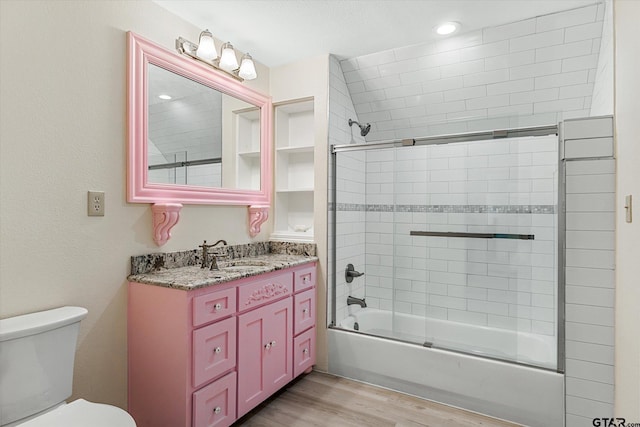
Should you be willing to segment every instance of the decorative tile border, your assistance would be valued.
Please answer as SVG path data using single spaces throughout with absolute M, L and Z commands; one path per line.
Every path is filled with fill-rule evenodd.
M 403 205 L 381 204 L 353 204 L 337 203 L 337 211 L 356 211 L 379 212 L 410 212 L 433 213 L 486 213 L 527 214 L 555 214 L 557 210 L 557 205 Z M 334 205 L 330 203 L 329 208 L 330 211 L 334 210 Z

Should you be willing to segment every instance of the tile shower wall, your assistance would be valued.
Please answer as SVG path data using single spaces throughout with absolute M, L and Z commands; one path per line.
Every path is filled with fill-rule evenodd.
M 598 63 L 594 85 L 591 107 L 590 116 L 612 115 L 614 111 L 614 63 L 613 16 L 613 0 L 605 0 L 605 15 L 603 23 L 602 37 L 598 54 L 599 54 Z
M 218 91 L 202 94 L 193 94 L 193 85 L 201 86 L 188 80 L 182 89 L 188 95 L 166 101 L 150 100 L 149 107 L 149 139 L 151 143 L 149 154 L 149 164 L 161 164 L 192 160 L 221 158 L 222 120 L 222 95 Z M 149 175 L 152 182 L 171 183 L 220 187 L 221 183 L 221 163 L 204 165 L 154 170 Z
M 568 118 L 589 116 L 599 54 L 605 5 L 601 3 L 477 31 L 439 41 L 389 50 L 341 61 L 347 84 L 359 119 L 372 124 L 369 141 L 492 129 L 520 127 L 556 123 Z
M 371 150 L 366 152 L 366 239 L 367 303 L 371 306 L 398 312 L 507 329 L 554 335 L 556 318 L 556 221 L 558 138 L 554 135 L 549 137 L 523 138 L 401 148 L 393 150 Z M 535 240 L 479 239 L 409 236 L 411 230 L 534 234 Z
M 567 121 L 564 125 L 564 146 L 566 162 L 566 327 L 566 427 L 590 426 L 594 417 L 613 417 L 614 385 L 614 293 L 615 161 L 613 157 L 613 121 L 611 117 Z
M 358 270 L 363 270 L 365 266 L 365 230 L 364 226 L 365 214 L 364 209 L 360 208 L 346 210 L 344 207 L 364 207 L 365 199 L 365 152 L 340 154 L 338 158 L 337 194 L 337 204 L 341 207 L 336 214 L 337 225 L 332 223 L 332 210 L 336 208 L 331 202 L 329 206 L 329 238 L 332 239 L 337 230 L 336 243 L 336 317 L 338 322 L 347 315 L 346 299 L 348 295 L 364 298 L 365 279 L 355 279 L 351 284 L 347 284 L 343 272 L 349 262 Z M 349 128 L 348 119 L 358 120 L 346 84 L 340 64 L 336 57 L 331 56 L 329 63 L 330 78 L 329 83 L 329 145 L 338 145 L 366 142 L 357 131 L 357 127 Z M 331 194 L 334 171 L 329 163 L 329 188 Z M 330 246 L 328 271 L 332 271 L 333 249 Z

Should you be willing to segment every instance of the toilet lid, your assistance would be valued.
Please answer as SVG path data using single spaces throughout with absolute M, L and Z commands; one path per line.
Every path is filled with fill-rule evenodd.
M 134 420 L 126 411 L 114 406 L 89 402 L 83 399 L 79 399 L 67 404 L 59 407 L 36 418 L 30 420 L 20 425 L 20 427 L 85 427 L 89 426 L 94 427 L 136 427 Z

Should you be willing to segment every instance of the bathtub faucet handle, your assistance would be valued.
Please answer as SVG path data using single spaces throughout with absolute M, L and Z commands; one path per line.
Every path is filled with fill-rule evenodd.
M 351 283 L 352 282 L 354 277 L 359 277 L 365 274 L 363 273 L 365 272 L 360 272 L 356 271 L 353 265 L 354 264 L 349 263 L 345 271 L 345 279 L 347 283 Z

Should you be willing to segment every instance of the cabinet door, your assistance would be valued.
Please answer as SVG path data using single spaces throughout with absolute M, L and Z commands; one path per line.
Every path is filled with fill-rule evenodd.
M 193 332 L 193 383 L 195 388 L 216 377 L 235 366 L 236 362 L 236 322 L 233 317 L 198 329 Z
M 242 314 L 238 318 L 238 418 L 256 406 L 292 378 L 291 360 L 292 354 L 292 298 L 286 298 L 282 300 Z
M 315 364 L 315 351 L 316 329 L 314 327 L 294 338 L 294 345 L 293 349 L 294 353 L 294 377 L 298 376 Z
M 193 393 L 193 421 L 192 425 L 195 427 L 226 427 L 231 425 L 236 419 L 236 373 L 232 372 L 223 377 Z
M 315 325 L 316 318 L 315 311 L 316 306 L 315 297 L 315 287 L 294 296 L 294 335 L 297 335 Z
M 292 369 L 293 319 L 293 314 L 291 298 L 288 298 L 280 302 L 271 305 L 271 309 L 268 314 L 269 318 L 264 336 L 268 346 L 265 350 L 264 364 L 265 382 L 268 395 L 272 394 L 288 383 L 293 378 Z

